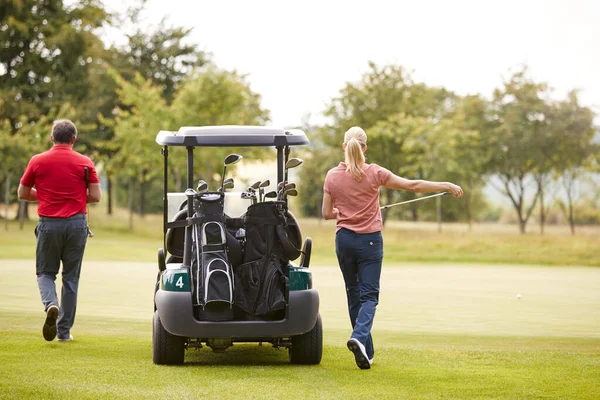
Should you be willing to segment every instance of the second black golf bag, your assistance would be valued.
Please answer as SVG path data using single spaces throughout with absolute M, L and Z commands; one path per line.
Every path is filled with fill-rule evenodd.
M 244 248 L 243 263 L 235 268 L 236 279 L 239 283 L 235 288 L 235 299 L 237 308 L 250 318 L 281 319 L 284 315 L 287 302 L 286 295 L 286 284 L 287 268 L 289 261 L 298 258 L 300 254 L 301 235 L 297 222 L 289 212 L 285 203 L 280 201 L 269 201 L 254 204 L 249 206 L 244 220 L 246 241 Z
M 198 222 L 193 225 L 192 238 L 192 266 L 193 288 L 192 292 L 196 318 L 203 320 L 221 321 L 233 319 L 233 308 L 235 284 L 232 268 L 228 258 L 227 245 L 227 231 L 225 225 L 225 219 L 223 211 L 223 192 L 206 192 L 197 197 L 195 204 L 195 218 Z

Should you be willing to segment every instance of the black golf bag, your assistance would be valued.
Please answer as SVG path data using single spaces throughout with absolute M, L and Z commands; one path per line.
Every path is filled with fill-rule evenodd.
M 235 280 L 240 283 L 235 286 L 234 295 L 236 308 L 249 318 L 281 319 L 284 315 L 287 303 L 286 289 L 287 269 L 289 261 L 298 258 L 300 253 L 301 234 L 297 222 L 289 212 L 284 202 L 279 201 L 256 203 L 249 206 L 244 221 L 246 239 L 242 264 L 234 268 Z
M 192 293 L 195 312 L 198 319 L 218 321 L 233 319 L 234 287 L 235 289 L 234 276 L 228 256 L 227 245 L 228 238 L 223 211 L 223 192 L 208 192 L 200 195 L 195 203 L 196 212 L 195 217 L 197 222 L 192 227 L 192 264 L 191 269 L 193 286 Z

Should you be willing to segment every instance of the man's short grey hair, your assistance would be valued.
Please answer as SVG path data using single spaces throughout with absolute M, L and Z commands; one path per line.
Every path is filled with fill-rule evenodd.
M 67 144 L 71 143 L 73 139 L 77 137 L 77 130 L 73 122 L 67 119 L 61 119 L 54 122 L 52 129 L 52 137 L 55 143 L 62 144 Z

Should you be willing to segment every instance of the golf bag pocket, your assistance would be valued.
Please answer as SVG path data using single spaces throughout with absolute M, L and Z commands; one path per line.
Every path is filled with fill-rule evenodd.
M 224 225 L 216 221 L 210 221 L 194 228 L 193 275 L 195 279 L 194 292 L 194 303 L 207 311 L 212 311 L 216 312 L 230 310 L 233 304 L 234 278 L 232 270 L 228 260 L 226 244 L 227 240 Z
M 268 258 L 263 258 L 242 264 L 235 269 L 235 278 L 236 282 L 234 294 L 235 304 L 237 307 L 250 316 L 271 318 L 272 317 L 281 317 L 280 312 L 284 313 L 286 305 L 285 294 L 285 279 L 277 257 L 270 257 Z
M 205 266 L 206 274 L 204 284 L 203 302 L 205 309 L 213 309 L 230 308 L 233 301 L 233 278 L 227 260 L 223 259 L 219 253 L 203 253 L 203 263 Z
M 234 271 L 235 279 L 238 283 L 235 287 L 234 295 L 235 305 L 245 313 L 250 315 L 254 315 L 254 307 L 260 291 L 261 275 L 261 260 L 257 260 L 242 264 L 236 267 Z

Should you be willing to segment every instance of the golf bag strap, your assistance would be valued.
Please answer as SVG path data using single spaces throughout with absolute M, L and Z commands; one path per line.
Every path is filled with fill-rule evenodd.
M 214 218 L 210 218 L 207 216 L 203 216 L 201 217 L 197 217 L 189 218 L 177 221 L 169 222 L 166 224 L 167 228 L 174 228 L 190 226 L 210 221 L 214 221 Z

